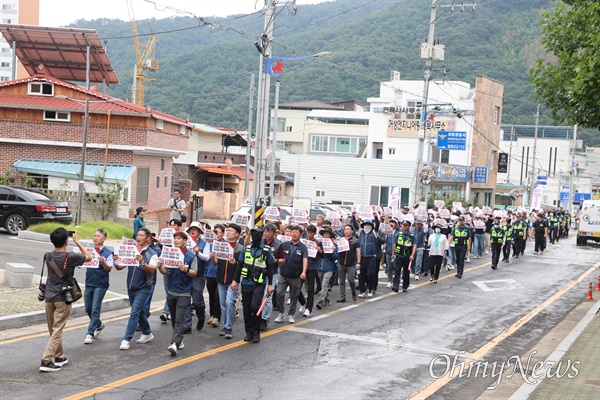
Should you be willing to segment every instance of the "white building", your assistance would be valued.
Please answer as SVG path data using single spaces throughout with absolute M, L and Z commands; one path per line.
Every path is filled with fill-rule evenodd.
M 39 0 L 0 0 L 0 24 L 7 25 L 39 25 Z M 14 79 L 13 75 L 13 50 L 10 43 L 7 42 L 4 37 L 0 33 L 0 82 L 8 81 Z M 27 78 L 29 75 L 21 65 L 17 60 L 17 78 Z

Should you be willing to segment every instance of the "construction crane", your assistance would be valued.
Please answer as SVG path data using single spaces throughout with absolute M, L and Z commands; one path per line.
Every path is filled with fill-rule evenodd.
M 146 44 L 140 43 L 136 21 L 134 15 L 132 0 L 127 0 L 128 11 L 130 19 L 130 23 L 136 58 L 134 69 L 132 92 L 132 100 L 134 104 L 144 106 L 144 87 L 145 81 L 151 81 L 156 79 L 145 76 L 146 71 L 154 72 L 158 70 L 159 64 L 155 57 L 156 39 L 154 35 L 150 36 Z

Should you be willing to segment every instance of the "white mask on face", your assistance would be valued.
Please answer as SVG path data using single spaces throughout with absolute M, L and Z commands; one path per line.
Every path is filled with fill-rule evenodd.
M 441 229 L 439 228 L 435 228 L 435 232 L 439 234 L 440 232 L 441 234 Z
M 366 234 L 369 234 L 371 232 L 373 227 L 370 225 L 364 225 L 363 229 Z

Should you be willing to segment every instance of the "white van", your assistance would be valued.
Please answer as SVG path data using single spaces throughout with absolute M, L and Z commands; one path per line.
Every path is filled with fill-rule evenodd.
M 600 200 L 585 200 L 582 205 L 579 218 L 577 238 L 577 245 L 585 245 L 589 239 L 600 243 Z

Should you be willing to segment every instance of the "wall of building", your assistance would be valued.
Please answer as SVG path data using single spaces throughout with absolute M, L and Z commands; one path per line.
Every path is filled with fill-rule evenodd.
M 191 195 L 195 194 L 199 196 L 204 196 L 204 218 L 211 219 L 222 219 L 229 220 L 232 213 L 236 211 L 239 207 L 241 205 L 243 193 L 214 192 L 208 191 L 193 191 Z

